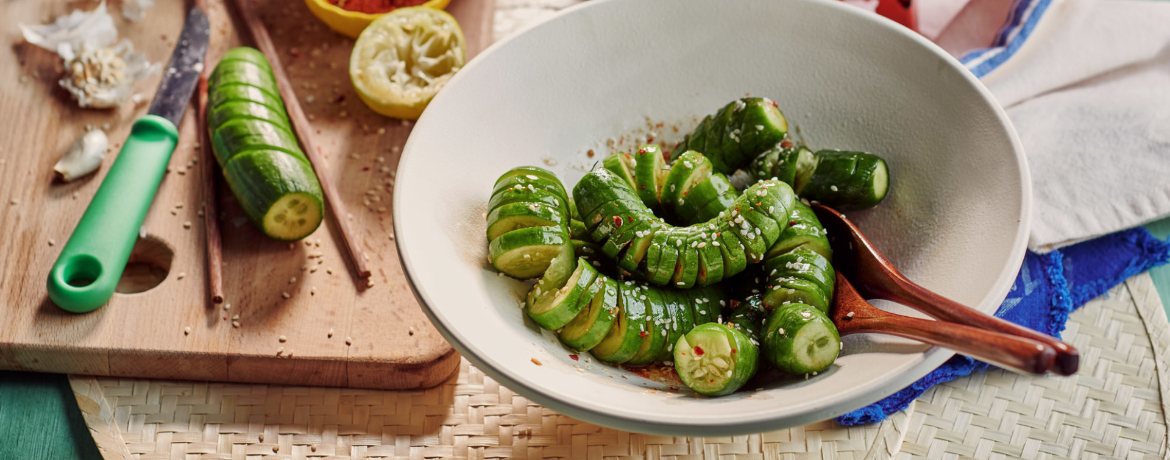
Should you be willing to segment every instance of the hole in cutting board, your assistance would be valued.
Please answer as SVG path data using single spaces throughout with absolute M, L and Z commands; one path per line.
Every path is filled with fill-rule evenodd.
M 126 267 L 116 287 L 116 293 L 128 294 L 145 292 L 157 286 L 166 279 L 170 271 L 174 255 L 173 250 L 162 241 L 152 236 L 139 237 L 133 248 Z

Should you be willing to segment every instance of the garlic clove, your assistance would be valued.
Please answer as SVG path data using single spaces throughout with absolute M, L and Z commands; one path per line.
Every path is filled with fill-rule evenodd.
M 103 130 L 95 129 L 86 133 L 73 143 L 60 160 L 55 164 L 54 169 L 63 181 L 69 182 L 89 174 L 97 170 L 105 157 L 108 147 L 108 138 Z

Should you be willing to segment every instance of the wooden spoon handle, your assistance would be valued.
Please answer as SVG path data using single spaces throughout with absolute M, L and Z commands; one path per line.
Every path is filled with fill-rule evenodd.
M 883 273 L 889 282 L 881 283 L 865 282 L 867 290 L 880 298 L 911 306 L 920 311 L 939 320 L 971 326 L 1021 337 L 1045 344 L 1056 351 L 1056 360 L 1052 372 L 1066 376 L 1075 374 L 1079 367 L 1079 352 L 1072 346 L 1053 337 L 981 312 L 958 303 L 931 291 L 909 280 L 898 271 Z M 870 278 L 872 274 L 864 277 Z
M 1030 374 L 1043 375 L 1053 367 L 1057 354 L 1052 348 L 1033 340 L 958 324 L 907 317 L 888 313 L 877 316 L 852 318 L 848 333 L 865 332 L 879 332 L 907 338 L 950 349 L 962 354 L 1008 369 Z

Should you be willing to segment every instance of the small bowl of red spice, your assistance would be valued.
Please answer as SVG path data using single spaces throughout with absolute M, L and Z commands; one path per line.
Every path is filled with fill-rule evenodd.
M 306 4 L 312 13 L 334 31 L 355 39 L 373 20 L 377 19 L 380 15 L 401 7 L 424 6 L 439 9 L 445 8 L 451 0 L 305 0 Z

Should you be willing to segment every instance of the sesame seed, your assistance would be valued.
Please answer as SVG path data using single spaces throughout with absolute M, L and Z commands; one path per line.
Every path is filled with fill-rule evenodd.
M 291 277 L 289 281 L 289 284 L 295 284 L 295 283 L 297 279 L 296 277 Z
M 289 299 L 291 297 L 290 293 L 286 292 L 282 292 L 281 296 L 285 299 Z
M 185 272 L 180 272 L 177 276 L 177 280 L 182 280 L 186 276 Z
M 347 337 L 345 341 L 346 345 L 348 346 L 352 345 L 353 341 L 351 337 Z
M 240 327 L 240 323 L 237 321 L 232 321 L 232 325 L 234 328 L 238 328 Z
M 333 334 L 334 336 L 334 331 L 331 327 L 327 333 L 327 338 L 332 338 Z
M 231 306 L 231 304 L 230 303 L 226 303 L 223 307 L 223 308 L 225 311 L 230 310 Z
M 279 356 L 282 354 L 283 354 L 284 348 L 282 347 L 278 347 L 278 348 L 276 351 L 276 355 Z
M 367 281 L 367 287 L 373 287 L 374 285 L 374 281 L 371 279 Z
M 286 336 L 282 335 L 280 335 L 278 339 L 279 342 L 283 343 L 287 341 L 287 340 Z
M 191 331 L 191 327 L 189 326 L 188 326 L 184 328 L 184 335 L 189 335 Z
M 48 241 L 48 245 L 50 246 L 54 246 L 56 243 L 54 239 L 50 238 Z

